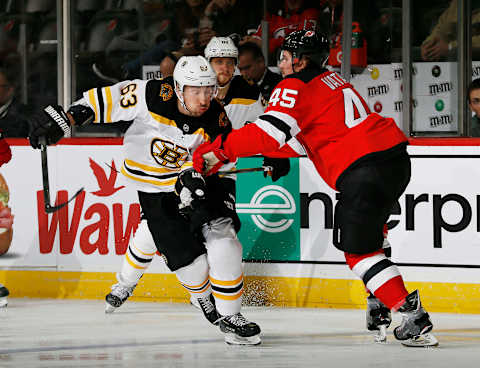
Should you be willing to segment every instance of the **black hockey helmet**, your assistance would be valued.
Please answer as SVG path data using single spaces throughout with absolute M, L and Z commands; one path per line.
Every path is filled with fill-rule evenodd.
M 293 63 L 297 63 L 303 55 L 308 55 L 313 62 L 321 67 L 327 58 L 330 50 L 329 45 L 329 40 L 327 36 L 318 33 L 313 30 L 299 30 L 293 32 L 286 36 L 281 47 L 282 50 L 286 50 L 292 53 Z

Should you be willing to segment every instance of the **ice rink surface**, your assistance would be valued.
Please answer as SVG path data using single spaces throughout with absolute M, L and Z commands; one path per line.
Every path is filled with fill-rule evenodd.
M 478 367 L 480 360 L 480 315 L 431 314 L 435 327 L 434 332 L 440 343 L 437 348 L 408 348 L 395 341 L 390 326 L 387 344 L 375 344 L 371 334 L 365 330 L 365 310 L 303 309 L 268 307 L 245 307 L 243 313 L 247 318 L 258 323 L 262 329 L 262 344 L 258 346 L 229 346 L 224 343 L 221 332 L 205 320 L 199 311 L 186 304 L 128 302 L 113 314 L 107 316 L 104 312 L 104 302 L 95 300 L 63 300 L 11 299 L 7 308 L 0 309 L 0 367 L 206 367 L 242 368 L 287 367 L 301 368 L 308 367 L 342 368 L 377 367 L 404 367 L 441 368 Z M 398 325 L 401 316 L 395 315 L 392 326 Z

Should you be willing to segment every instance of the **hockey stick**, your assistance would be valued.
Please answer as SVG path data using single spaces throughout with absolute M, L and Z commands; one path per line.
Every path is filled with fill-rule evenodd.
M 238 169 L 234 169 L 227 171 L 223 171 L 218 173 L 220 176 L 228 174 L 232 174 L 247 173 L 252 172 L 267 171 L 267 175 L 271 176 L 273 169 L 271 166 L 264 166 L 262 167 L 248 168 Z
M 45 140 L 41 144 L 41 153 L 42 175 L 43 184 L 44 200 L 44 208 L 46 213 L 53 213 L 57 211 L 65 206 L 82 192 L 84 188 L 79 189 L 74 196 L 65 202 L 54 206 L 50 205 L 50 195 L 49 180 L 48 167 L 47 146 Z

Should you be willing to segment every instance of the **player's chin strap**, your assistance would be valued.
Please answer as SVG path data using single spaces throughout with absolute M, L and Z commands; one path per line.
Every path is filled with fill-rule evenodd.
M 49 180 L 48 167 L 47 146 L 44 138 L 42 138 L 40 144 L 41 142 L 41 157 L 42 171 L 44 202 L 44 208 L 46 213 L 52 213 L 57 211 L 64 207 L 71 201 L 81 193 L 84 189 L 83 187 L 78 190 L 70 199 L 63 203 L 55 205 L 50 205 L 50 195 Z

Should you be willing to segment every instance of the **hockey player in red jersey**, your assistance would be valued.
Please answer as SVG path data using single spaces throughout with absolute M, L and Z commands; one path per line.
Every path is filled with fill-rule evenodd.
M 383 117 L 370 111 L 366 103 L 354 88 L 339 75 L 323 68 L 329 51 L 327 38 L 318 36 L 315 32 L 302 30 L 291 33 L 286 39 L 282 47 L 282 56 L 291 59 L 293 74 L 281 81 L 272 92 L 267 109 L 255 122 L 198 147 L 194 153 L 194 169 L 207 175 L 214 173 L 225 163 L 243 157 L 259 154 L 276 157 L 288 156 L 292 152 L 283 148 L 285 142 L 293 136 L 302 144 L 317 170 L 328 185 L 340 193 L 335 209 L 333 243 L 340 250 L 344 252 L 347 264 L 373 294 L 387 307 L 402 314 L 402 324 L 393 330 L 395 337 L 407 346 L 427 346 L 439 344 L 430 332 L 433 326 L 428 314 L 422 307 L 418 291 L 408 292 L 396 265 L 387 258 L 382 248 L 383 240 L 383 229 L 392 208 L 410 181 L 411 167 L 406 147 L 408 140 L 392 119 Z

